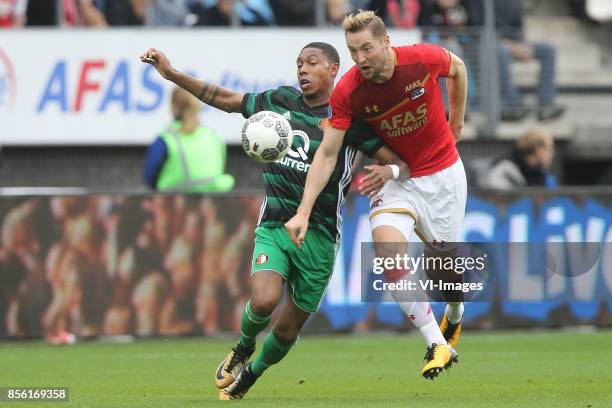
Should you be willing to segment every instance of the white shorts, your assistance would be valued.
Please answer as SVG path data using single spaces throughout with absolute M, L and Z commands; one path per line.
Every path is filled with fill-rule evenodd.
M 467 193 L 467 185 L 465 171 L 460 157 L 454 164 L 445 169 L 430 175 L 414 178 L 401 182 L 390 180 L 370 202 L 370 219 L 372 230 L 379 226 L 384 225 L 395 227 L 401 231 L 408 241 L 414 224 L 414 231 L 424 243 L 458 242 L 459 232 L 464 218 Z M 412 217 L 414 221 L 407 219 L 406 215 Z

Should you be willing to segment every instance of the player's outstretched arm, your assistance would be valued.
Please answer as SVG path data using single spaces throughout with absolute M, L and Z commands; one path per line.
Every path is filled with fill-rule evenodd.
M 463 127 L 466 107 L 468 84 L 467 70 L 463 61 L 453 53 L 449 52 L 451 59 L 451 65 L 447 82 L 447 86 L 449 97 L 449 124 L 453 133 L 456 143 L 460 140 Z
M 370 165 L 363 168 L 369 173 L 364 177 L 359 186 L 360 193 L 372 197 L 380 191 L 387 181 L 394 179 L 400 181 L 406 181 L 410 176 L 410 170 L 407 164 L 387 146 L 382 146 L 373 156 L 384 165 Z
M 296 215 L 284 225 L 287 230 L 292 241 L 299 247 L 303 243 L 308 227 L 308 221 L 315 202 L 320 193 L 328 182 L 337 162 L 337 157 L 342 146 L 344 136 L 347 131 L 334 128 L 329 123 L 325 129 L 322 143 L 317 150 L 307 175 L 304 191 L 300 205 L 297 210 Z
M 149 50 L 140 56 L 141 61 L 154 66 L 162 77 L 174 83 L 192 94 L 205 103 L 226 112 L 241 112 L 241 107 L 244 93 L 234 91 L 196 79 L 173 68 L 170 62 L 165 55 L 161 51 L 151 47 Z

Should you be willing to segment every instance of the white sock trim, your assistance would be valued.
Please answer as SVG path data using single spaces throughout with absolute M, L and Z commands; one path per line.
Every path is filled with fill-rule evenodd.
M 464 304 L 461 302 L 449 302 L 446 306 L 445 313 L 450 324 L 455 324 L 459 323 L 463 319 L 464 309 Z
M 428 346 L 430 346 L 434 343 L 440 345 L 446 345 L 447 343 L 443 336 L 434 317 L 431 322 L 425 324 L 418 329 L 424 337 L 426 341 Z

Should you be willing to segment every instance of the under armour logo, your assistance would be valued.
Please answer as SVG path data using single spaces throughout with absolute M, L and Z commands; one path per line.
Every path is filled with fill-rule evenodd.
M 367 105 L 369 106 L 365 106 L 365 112 L 369 114 L 374 112 L 375 113 L 379 112 L 379 107 L 376 105 Z
M 416 316 L 414 314 L 410 314 L 409 317 L 410 320 L 416 320 Z

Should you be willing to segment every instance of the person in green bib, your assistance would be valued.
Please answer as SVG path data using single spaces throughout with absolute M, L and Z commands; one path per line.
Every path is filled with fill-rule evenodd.
M 176 86 L 172 91 L 171 102 L 171 110 L 175 119 L 156 139 L 149 147 L 146 158 L 144 172 L 145 180 L 150 187 L 158 191 L 173 192 L 226 192 L 231 190 L 235 183 L 233 176 L 224 173 L 226 158 L 226 146 L 222 137 L 210 129 L 200 125 L 199 118 L 201 106 L 198 100 L 188 92 Z

